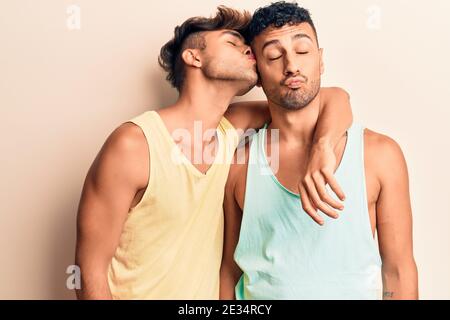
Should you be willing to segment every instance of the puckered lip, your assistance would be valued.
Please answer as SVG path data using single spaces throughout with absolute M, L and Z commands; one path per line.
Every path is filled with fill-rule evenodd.
M 297 88 L 299 87 L 305 82 L 303 78 L 299 77 L 292 77 L 294 78 L 290 78 L 285 81 L 284 84 L 285 85 L 291 88 Z

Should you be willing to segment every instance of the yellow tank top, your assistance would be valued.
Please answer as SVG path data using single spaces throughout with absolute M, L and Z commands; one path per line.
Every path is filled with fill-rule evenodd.
M 213 163 L 204 175 L 184 156 L 168 131 L 158 113 L 154 111 L 148 111 L 128 121 L 140 126 L 147 140 L 150 157 L 150 172 L 148 185 L 140 202 L 131 209 L 124 225 L 119 244 L 108 268 L 108 283 L 114 299 L 219 299 L 219 273 L 222 255 L 223 237 L 223 201 L 225 185 L 233 155 L 239 140 L 237 132 L 228 120 L 223 117 L 217 129 L 218 149 Z M 172 161 L 174 155 L 183 161 Z

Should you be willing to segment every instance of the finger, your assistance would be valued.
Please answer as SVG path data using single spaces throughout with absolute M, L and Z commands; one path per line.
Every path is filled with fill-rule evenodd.
M 332 207 L 336 209 L 343 210 L 344 207 L 342 203 L 336 200 L 329 195 L 327 190 L 326 189 L 326 185 L 325 180 L 321 173 L 318 172 L 314 174 L 313 173 L 312 178 L 319 196 L 321 200 Z
M 305 177 L 304 182 L 304 186 L 306 190 L 307 188 L 308 194 L 309 196 L 316 207 L 321 211 L 332 218 L 336 219 L 339 216 L 336 211 L 332 210 L 328 205 L 326 205 L 321 201 L 316 189 L 314 183 L 311 178 Z
M 303 209 L 314 221 L 320 225 L 324 225 L 324 221 L 322 217 L 318 214 L 317 209 L 315 209 L 312 203 L 309 198 L 307 193 L 304 187 L 300 184 L 299 185 L 299 191 L 301 199 Z
M 333 173 L 326 170 L 322 170 L 321 172 L 324 177 L 325 177 L 326 183 L 328 183 L 333 191 L 338 197 L 341 201 L 344 201 L 345 199 L 345 195 L 342 189 L 334 176 L 334 174 Z

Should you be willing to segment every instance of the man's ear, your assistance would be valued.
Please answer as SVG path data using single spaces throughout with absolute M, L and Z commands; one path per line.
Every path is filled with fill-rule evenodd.
M 181 56 L 185 64 L 190 66 L 200 68 L 202 65 L 198 50 L 192 49 L 187 49 L 183 51 Z
M 320 74 L 322 75 L 324 73 L 324 69 L 323 54 L 323 48 L 320 48 L 319 51 L 320 67 Z

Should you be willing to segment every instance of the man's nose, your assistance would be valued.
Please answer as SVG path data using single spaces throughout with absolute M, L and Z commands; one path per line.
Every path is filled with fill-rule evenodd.
M 244 53 L 249 59 L 253 59 L 256 60 L 255 56 L 252 51 L 250 47 L 249 46 L 245 49 Z
M 290 75 L 294 75 L 299 73 L 300 72 L 300 68 L 299 66 L 291 56 L 287 55 L 285 57 L 285 68 L 284 72 L 286 76 Z

